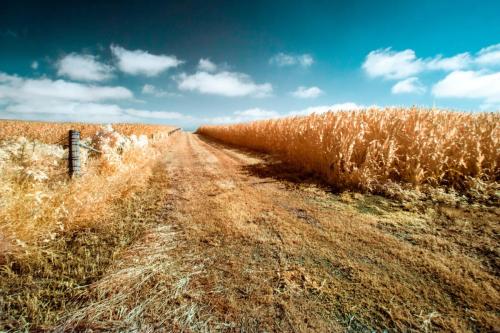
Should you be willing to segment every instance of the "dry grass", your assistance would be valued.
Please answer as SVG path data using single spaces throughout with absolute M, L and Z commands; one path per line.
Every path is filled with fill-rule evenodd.
M 90 155 L 85 158 L 83 177 L 72 181 L 66 179 L 63 147 L 24 139 L 0 141 L 0 251 L 7 254 L 0 265 L 0 331 L 125 331 L 246 332 L 279 331 L 288 332 L 451 331 L 495 331 L 499 326 L 498 257 L 499 207 L 472 203 L 453 191 L 476 192 L 479 198 L 489 195 L 487 190 L 471 186 L 470 181 L 494 189 L 498 175 L 498 116 L 481 114 L 477 116 L 408 110 L 401 113 L 407 118 L 461 119 L 467 126 L 459 127 L 458 120 L 448 121 L 454 126 L 483 134 L 477 148 L 480 155 L 494 154 L 496 158 L 481 158 L 481 173 L 454 178 L 458 182 L 423 180 L 413 183 L 398 176 L 379 176 L 373 163 L 359 163 L 361 153 L 385 151 L 368 139 L 378 132 L 394 145 L 393 173 L 418 149 L 408 137 L 419 136 L 424 174 L 430 159 L 426 154 L 436 151 L 449 161 L 440 168 L 453 165 L 462 152 L 450 151 L 451 141 L 443 144 L 408 131 L 404 121 L 389 136 L 386 124 L 377 131 L 354 122 L 353 128 L 364 128 L 363 137 L 353 136 L 352 156 L 341 163 L 353 173 L 364 171 L 372 176 L 365 183 L 346 172 L 338 176 L 340 186 L 404 194 L 404 202 L 350 191 L 335 195 L 304 173 L 265 154 L 249 155 L 210 140 L 186 133 L 144 143 L 144 137 L 132 139 L 107 131 L 88 136 L 87 143 L 105 152 L 102 156 Z M 239 126 L 259 129 L 259 133 L 246 132 L 272 141 L 271 131 L 276 130 L 276 141 L 288 133 L 276 126 L 282 121 L 290 125 L 288 135 L 298 141 L 281 145 L 282 151 L 266 150 L 265 145 L 250 148 L 281 154 L 291 164 L 327 177 L 314 168 L 309 168 L 291 153 L 302 151 L 305 161 L 310 161 L 326 139 L 335 147 L 345 147 L 345 142 L 336 141 L 323 130 L 320 141 L 313 144 L 298 138 L 315 138 L 313 129 L 302 128 L 300 134 L 293 132 L 293 123 L 313 120 L 321 128 L 321 120 L 350 117 L 366 122 L 384 115 L 370 111 L 363 114 L 343 113 L 272 121 Z M 454 133 L 440 133 L 444 126 L 437 124 L 435 130 L 422 130 L 429 135 L 454 137 L 467 153 L 473 145 Z M 414 187 L 438 186 L 426 202 Z M 365 150 L 358 146 L 362 138 L 369 147 Z M 339 124 L 329 126 L 345 134 Z M 465 152 L 463 165 L 472 160 Z M 488 162 L 496 168 L 491 175 Z M 409 185 L 395 188 L 395 182 Z M 333 164 L 325 152 L 321 156 Z
M 165 144 L 165 138 L 149 142 L 146 137 L 127 136 L 108 128 L 103 128 L 92 134 L 92 139 L 88 139 L 86 143 L 100 149 L 104 154 L 94 154 L 89 159 L 87 150 L 82 149 L 83 176 L 70 182 L 66 174 L 66 161 L 67 151 L 61 145 L 47 144 L 22 138 L 0 141 L 1 194 L 0 209 L 0 230 L 3 240 L 18 247 L 41 240 L 46 242 L 54 237 L 58 231 L 67 231 L 87 224 L 103 214 L 111 201 L 128 195 L 144 185 L 151 173 L 151 167 L 159 157 L 159 147 Z M 39 124 L 34 123 L 34 128 L 28 133 L 36 133 Z M 171 128 L 162 128 L 164 134 Z
M 156 221 L 145 209 L 159 200 L 146 195 L 155 188 L 154 196 L 158 196 L 158 188 L 150 186 L 151 178 L 160 164 L 169 140 L 167 136 L 173 127 L 123 125 L 118 127 L 133 135 L 128 136 L 113 129 L 83 125 L 85 143 L 100 149 L 102 154 L 89 154 L 82 148 L 82 176 L 72 180 L 67 177 L 66 162 L 67 151 L 61 145 L 45 143 L 38 140 L 50 141 L 51 135 L 66 132 L 67 128 L 79 128 L 68 124 L 52 124 L 8 122 L 9 126 L 1 127 L 3 136 L 8 129 L 13 138 L 0 139 L 0 311 L 0 328 L 41 328 L 51 324 L 67 310 L 67 302 L 79 292 L 77 287 L 89 283 L 101 275 L 118 251 L 138 237 L 147 221 Z M 137 193 L 142 193 L 142 198 L 137 198 Z M 146 134 L 155 138 L 147 139 Z
M 332 112 L 317 115 L 260 121 L 249 123 L 224 126 L 201 126 L 197 132 L 227 143 L 269 153 L 277 154 L 291 164 L 319 175 L 330 184 L 339 189 L 358 189 L 379 192 L 389 192 L 392 183 L 409 184 L 415 189 L 425 185 L 436 186 L 440 185 L 473 195 L 490 197 L 495 196 L 500 175 L 499 147 L 500 133 L 500 113 L 479 113 L 473 114 L 412 108 L 408 109 L 396 109 Z
M 52 144 L 67 140 L 68 131 L 71 129 L 81 131 L 81 138 L 93 137 L 101 128 L 102 124 L 76 123 L 64 123 L 25 121 L 9 120 L 0 120 L 0 140 L 10 140 L 21 136 L 29 139 Z M 145 135 L 151 138 L 153 135 L 175 129 L 171 126 L 124 123 L 122 124 L 113 124 L 113 128 L 124 136 L 138 135 Z

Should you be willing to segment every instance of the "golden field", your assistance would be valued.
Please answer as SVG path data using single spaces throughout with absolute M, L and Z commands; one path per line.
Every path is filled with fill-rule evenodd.
M 500 174 L 500 113 L 465 113 L 414 108 L 406 109 L 394 109 L 332 112 L 307 116 L 257 121 L 249 123 L 223 126 L 202 126 L 196 132 L 229 144 L 278 155 L 283 160 L 303 170 L 315 173 L 337 189 L 356 189 L 388 193 L 393 183 L 405 184 L 417 188 L 424 186 L 444 186 L 459 192 L 475 195 L 494 195 Z
M 201 127 L 196 134 L 180 131 L 172 133 L 172 127 L 124 124 L 111 126 L 7 121 L 0 123 L 3 136 L 0 140 L 0 331 L 67 332 L 102 332 L 106 331 L 165 332 L 374 332 L 490 332 L 499 327 L 498 244 L 500 207 L 498 198 L 499 114 L 470 114 L 412 108 L 331 113 L 226 126 Z M 81 149 L 82 175 L 68 178 L 66 138 L 69 127 L 82 130 L 82 142 L 102 153 Z M 60 136 L 60 142 L 50 138 Z
M 70 129 L 80 131 L 82 138 L 91 137 L 101 129 L 102 124 L 80 123 L 73 122 L 69 123 L 43 122 L 33 121 L 0 120 L 0 140 L 6 140 L 21 136 L 32 140 L 36 140 L 45 143 L 60 143 L 66 140 Z M 144 135 L 151 137 L 156 134 L 172 130 L 176 127 L 169 126 L 141 124 L 125 123 L 113 124 L 113 128 L 118 132 L 125 136 L 136 135 Z

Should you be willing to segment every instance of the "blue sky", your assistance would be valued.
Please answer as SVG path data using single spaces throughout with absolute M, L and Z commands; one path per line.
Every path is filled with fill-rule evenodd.
M 433 106 L 470 111 L 500 109 L 500 1 L 193 1 L 163 2 L 157 1 L 87 2 L 76 5 L 51 1 L 5 1 L 0 12 L 0 118 L 105 122 L 125 121 L 174 124 L 192 129 L 203 123 L 225 123 L 346 108 L 353 109 L 369 106 Z

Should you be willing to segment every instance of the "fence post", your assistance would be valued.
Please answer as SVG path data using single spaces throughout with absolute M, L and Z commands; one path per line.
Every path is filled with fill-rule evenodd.
M 68 169 L 70 177 L 72 177 L 80 175 L 80 149 L 79 145 L 80 137 L 80 132 L 75 130 L 69 130 L 69 138 L 68 165 Z

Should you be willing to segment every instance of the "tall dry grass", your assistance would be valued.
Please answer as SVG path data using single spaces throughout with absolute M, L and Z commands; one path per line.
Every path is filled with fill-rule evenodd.
M 107 212 L 111 202 L 131 194 L 145 185 L 152 172 L 153 166 L 157 163 L 167 139 L 167 133 L 173 128 L 166 126 L 142 126 L 124 125 L 113 128 L 94 125 L 82 125 L 81 129 L 73 124 L 50 124 L 23 122 L 9 122 L 7 128 L 12 137 L 0 139 L 0 245 L 3 249 L 2 254 L 14 253 L 27 247 L 52 240 L 60 233 L 83 227 L 88 227 Z M 98 148 L 103 154 L 97 154 L 82 148 L 81 154 L 83 176 L 72 180 L 67 177 L 67 149 L 61 144 L 49 144 L 38 140 L 49 142 L 51 138 L 66 131 L 69 126 L 83 130 L 86 145 Z M 148 139 L 143 133 L 156 136 L 156 139 Z M 128 133 L 139 133 L 139 138 L 134 134 L 129 136 Z
M 422 185 L 445 186 L 464 192 L 494 192 L 500 177 L 500 113 L 468 113 L 412 108 L 408 109 L 393 108 L 356 111 L 329 112 L 302 117 L 294 117 L 223 126 L 202 126 L 196 132 L 224 142 L 268 153 L 277 154 L 286 161 L 307 171 L 314 172 L 338 189 L 357 189 L 373 191 L 386 191 L 388 184 L 403 183 L 418 187 Z
M 67 149 L 60 144 L 48 143 L 56 133 L 66 136 L 67 124 L 47 124 L 33 123 L 11 122 L 9 136 L 0 138 L 0 331 L 52 331 L 51 327 L 70 309 L 76 306 L 75 300 L 82 296 L 89 284 L 98 279 L 112 263 L 117 253 L 130 244 L 150 225 L 158 222 L 161 217 L 164 197 L 158 188 L 164 188 L 168 177 L 164 173 L 164 155 L 170 141 L 168 134 L 173 127 L 147 127 L 128 125 L 116 129 L 94 125 L 80 128 L 71 123 L 71 128 L 84 129 L 84 143 L 100 150 L 102 155 L 81 148 L 82 176 L 70 180 L 67 175 Z M 162 182 L 157 182 L 156 175 L 161 175 Z M 11 125 L 19 125 L 15 131 Z

